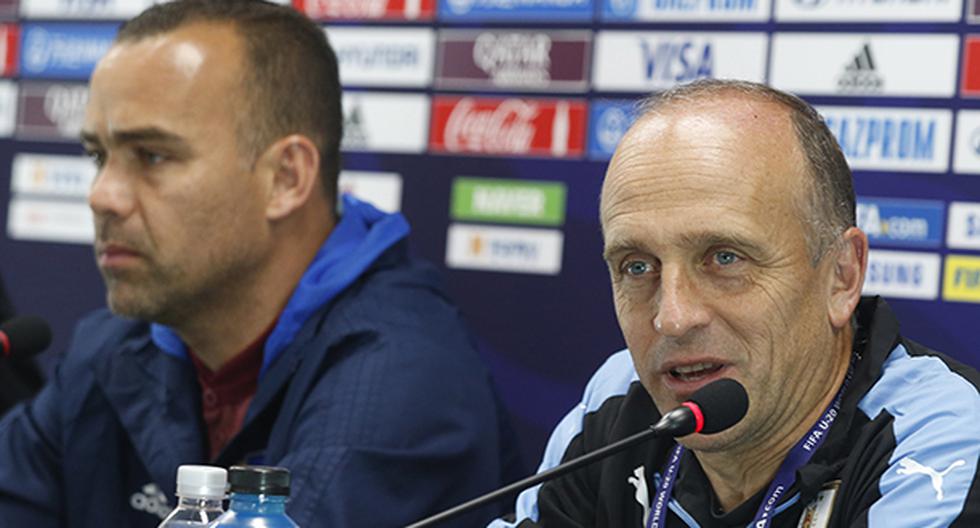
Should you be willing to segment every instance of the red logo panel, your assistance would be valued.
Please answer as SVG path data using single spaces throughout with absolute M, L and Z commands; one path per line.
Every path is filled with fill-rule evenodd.
M 964 50 L 962 74 L 961 91 L 961 96 L 980 97 L 980 35 L 971 35 L 966 37 L 964 44 Z
M 433 106 L 429 146 L 432 152 L 556 157 L 561 158 L 581 157 L 584 153 L 586 130 L 586 103 L 582 100 L 455 97 L 436 97 Z
M 14 24 L 6 23 L 8 24 L 0 24 L 0 60 L 2 60 L 2 69 L 0 69 L 0 75 L 7 77 L 14 76 L 17 72 L 19 41 L 19 27 Z
M 377 19 L 388 20 L 430 20 L 434 18 L 436 0 L 293 0 L 295 8 L 315 20 L 325 21 L 330 20 L 373 20 Z

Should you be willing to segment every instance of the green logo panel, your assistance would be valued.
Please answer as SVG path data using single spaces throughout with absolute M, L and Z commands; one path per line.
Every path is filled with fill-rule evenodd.
M 559 226 L 564 223 L 566 203 L 566 188 L 564 183 L 554 182 L 482 178 L 461 177 L 454 180 L 452 192 L 451 217 L 456 220 L 462 220 L 520 224 Z

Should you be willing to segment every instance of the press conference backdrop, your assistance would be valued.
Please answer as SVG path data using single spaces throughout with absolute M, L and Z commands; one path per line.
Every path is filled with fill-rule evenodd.
M 468 317 L 531 460 L 537 460 L 548 431 L 576 401 L 590 373 L 623 342 L 613 312 L 598 223 L 598 195 L 607 159 L 633 118 L 633 103 L 642 95 L 699 78 L 738 78 L 764 82 L 803 95 L 823 113 L 854 169 L 859 200 L 858 217 L 873 246 L 865 291 L 887 297 L 902 319 L 906 334 L 975 366 L 980 365 L 980 91 L 980 0 L 297 0 L 293 6 L 322 23 L 339 56 L 345 92 L 344 189 L 390 210 L 402 210 L 413 226 L 413 249 L 444 269 L 450 291 Z M 9 177 L 0 189 L 5 238 L 0 241 L 0 268 L 20 311 L 43 314 L 55 324 L 55 351 L 64 351 L 76 318 L 104 303 L 104 292 L 91 256 L 92 224 L 85 197 L 95 171 L 76 143 L 87 95 L 85 81 L 122 21 L 153 2 L 148 0 L 1 0 L 0 173 Z

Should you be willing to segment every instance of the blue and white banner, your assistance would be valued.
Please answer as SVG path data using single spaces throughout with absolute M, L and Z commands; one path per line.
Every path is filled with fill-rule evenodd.
M 447 21 L 482 21 L 495 20 L 521 22 L 548 23 L 549 22 L 592 21 L 594 6 L 593 0 L 439 0 L 438 18 Z
M 601 16 L 604 21 L 611 22 L 736 22 L 764 22 L 769 20 L 771 0 L 728 0 L 724 1 L 712 0 L 602 0 Z
M 22 32 L 20 70 L 22 78 L 32 78 L 74 80 L 87 80 L 96 64 L 111 46 L 118 29 L 118 24 L 29 23 L 22 26 Z
M 941 246 L 943 238 L 944 204 L 940 201 L 914 200 L 859 197 L 857 203 L 857 224 L 867 235 L 872 246 L 884 246 L 934 248 Z
M 638 108 L 637 109 L 638 100 L 624 99 L 600 99 L 592 101 L 589 116 L 588 151 L 589 160 L 604 161 L 611 157 L 620 140 L 632 124 L 637 116 Z

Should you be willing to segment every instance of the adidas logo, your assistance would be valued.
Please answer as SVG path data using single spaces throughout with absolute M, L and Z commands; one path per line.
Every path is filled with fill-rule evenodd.
M 363 121 L 362 113 L 363 109 L 359 101 L 355 100 L 351 111 L 343 118 L 343 129 L 342 148 L 347 149 L 354 149 L 365 148 L 368 143 L 367 135 Z
M 865 43 L 853 60 L 846 65 L 844 71 L 838 78 L 838 90 L 843 93 L 853 93 L 864 94 L 881 92 L 885 81 L 877 72 L 869 43 Z

